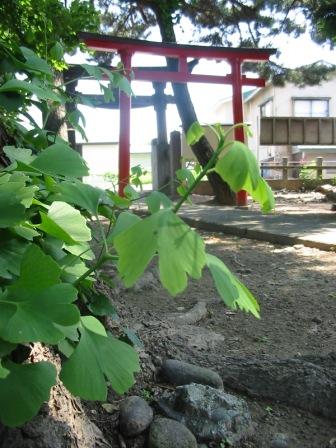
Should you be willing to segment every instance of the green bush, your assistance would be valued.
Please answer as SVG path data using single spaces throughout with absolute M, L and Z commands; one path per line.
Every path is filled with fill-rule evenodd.
M 319 186 L 323 184 L 322 176 L 317 177 L 316 173 L 316 169 L 311 169 L 308 167 L 315 167 L 317 163 L 313 162 L 307 165 L 306 165 L 301 168 L 299 173 L 299 177 L 302 181 L 302 182 L 304 189 L 309 191 L 314 190 Z

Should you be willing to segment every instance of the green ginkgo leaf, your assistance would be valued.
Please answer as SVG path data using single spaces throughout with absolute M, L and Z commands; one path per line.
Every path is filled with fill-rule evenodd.
M 154 191 L 147 196 L 146 196 L 145 200 L 147 204 L 149 210 L 151 214 L 152 214 L 160 210 L 161 206 L 164 208 L 172 208 L 173 203 L 172 202 L 166 195 L 158 191 Z
M 157 251 L 159 255 L 159 262 L 160 278 L 163 285 L 171 294 L 175 295 L 185 289 L 188 280 L 187 273 L 193 278 L 200 278 L 205 261 L 204 243 L 198 235 L 169 209 L 163 209 L 133 225 L 125 231 L 118 234 L 113 241 L 119 256 L 119 271 L 126 286 L 131 286 L 143 273 L 146 267 Z
M 107 239 L 108 242 L 111 243 L 117 235 L 125 231 L 131 227 L 135 224 L 141 222 L 141 218 L 136 215 L 133 213 L 126 211 L 120 213 L 114 226 L 112 230 Z
M 117 234 L 114 239 L 114 245 L 119 257 L 118 268 L 124 283 L 127 287 L 132 286 L 143 273 L 148 264 L 155 254 L 157 249 L 158 213 L 139 221 L 129 227 L 124 231 Z
M 80 329 L 81 336 L 80 341 L 76 348 L 68 360 L 63 365 L 60 377 L 63 383 L 72 394 L 88 400 L 106 400 L 107 394 L 107 382 L 109 382 L 114 391 L 120 394 L 125 393 L 134 383 L 134 373 L 140 370 L 138 356 L 135 350 L 127 344 L 109 335 L 106 335 L 105 330 L 97 319 L 90 317 L 82 317 L 82 325 Z
M 20 266 L 20 278 L 10 287 L 13 289 L 19 289 L 30 292 L 39 291 L 59 283 L 59 281 L 61 270 L 57 263 L 50 256 L 45 254 L 37 245 L 31 243 L 26 250 L 22 258 Z
M 219 159 L 215 167 L 215 169 L 218 173 L 230 186 L 232 190 L 236 192 L 244 188 L 246 189 L 246 184 L 249 184 L 249 190 L 257 188 L 260 175 L 257 162 L 252 152 L 243 142 L 235 141 L 230 147 L 228 151 Z
M 252 197 L 252 198 L 260 203 L 263 212 L 270 212 L 274 207 L 274 200 L 272 191 L 268 185 L 261 176 L 260 173 L 257 161 L 251 150 L 243 143 L 235 140 L 228 150 L 218 161 L 215 167 L 215 171 L 221 176 L 224 181 L 228 183 L 231 189 L 236 192 L 243 190 L 247 191 Z
M 201 125 L 197 122 L 194 122 L 189 128 L 187 132 L 186 138 L 189 145 L 193 145 L 199 141 L 202 136 L 204 136 L 204 130 Z
M 91 232 L 86 223 L 86 219 L 81 215 L 79 211 L 65 202 L 55 201 L 50 207 L 47 214 L 40 212 L 42 222 L 39 226 L 39 228 L 48 234 L 63 241 L 68 244 L 75 244 L 78 242 L 86 242 L 91 240 Z
M 13 284 L 7 288 L 7 292 L 0 296 L 0 336 L 6 341 L 13 343 L 21 343 L 38 341 L 55 344 L 65 336 L 54 324 L 68 326 L 76 324 L 79 320 L 80 315 L 76 306 L 71 303 L 77 299 L 77 291 L 71 284 L 61 284 L 59 279 L 61 271 L 57 263 L 49 256 L 44 254 L 37 246 L 32 244 L 27 249 L 22 259 L 19 279 Z
M 260 308 L 258 303 L 251 292 L 235 277 L 221 260 L 213 255 L 207 254 L 206 257 L 207 265 L 213 277 L 217 291 L 227 306 L 233 309 L 237 309 L 237 307 L 244 311 L 252 313 L 255 317 L 259 318 L 259 312 Z
M 62 201 L 78 206 L 87 211 L 93 215 L 97 215 L 98 207 L 101 199 L 105 194 L 104 190 L 100 189 L 84 183 L 77 181 L 67 181 L 60 183 L 57 187 L 57 195 L 55 196 L 57 200 Z
M 14 226 L 22 222 L 25 218 L 25 207 L 21 202 L 20 198 L 19 198 L 8 191 L 3 191 L 0 187 L 0 228 L 5 228 Z
M 42 151 L 33 161 L 30 165 L 41 172 L 53 176 L 64 176 L 72 178 L 80 177 L 88 175 L 88 169 L 86 164 L 79 154 L 70 147 L 64 143 L 55 143 Z
M 32 150 L 27 148 L 19 148 L 12 146 L 4 146 L 3 150 L 7 156 L 12 162 L 15 161 L 19 161 L 29 165 L 34 159 L 36 157 L 32 155 Z
M 200 236 L 194 231 L 170 210 L 165 210 L 161 212 L 161 219 L 159 220 L 158 237 L 159 268 L 160 274 L 160 279 L 164 287 L 173 295 L 180 293 L 186 288 L 188 281 L 187 273 L 194 279 L 200 279 L 205 262 L 205 248 L 204 243 Z
M 0 235 L 0 277 L 10 279 L 14 276 L 18 276 L 20 272 L 20 268 L 21 262 L 23 255 L 27 248 L 27 243 L 14 238 L 9 238 L 8 234 Z
M 55 385 L 56 381 L 56 368 L 51 364 L 47 362 L 40 362 L 33 364 L 27 364 L 19 365 L 8 361 L 3 365 L 10 373 L 4 378 L 0 379 L 0 402 L 7 404 L 0 407 L 0 420 L 5 426 L 13 427 L 21 425 L 36 415 L 43 403 L 49 399 L 50 391 L 51 387 Z
M 7 341 L 14 343 L 41 342 L 55 344 L 64 337 L 63 333 L 53 325 L 56 324 L 67 326 L 72 325 L 78 322 L 80 315 L 77 307 L 71 303 L 77 299 L 77 291 L 71 284 L 58 284 L 37 292 L 24 293 L 17 290 L 4 299 L 0 299 L 0 336 Z

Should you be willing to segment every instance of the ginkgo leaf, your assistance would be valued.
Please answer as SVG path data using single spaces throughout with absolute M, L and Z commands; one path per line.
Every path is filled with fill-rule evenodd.
M 28 92 L 35 95 L 42 100 L 50 100 L 61 103 L 62 101 L 62 97 L 54 92 L 48 88 L 42 88 L 39 86 L 30 82 L 23 80 L 14 79 L 10 79 L 0 86 L 0 92 L 15 92 L 21 91 Z
M 33 226 L 28 223 L 23 223 L 22 225 L 18 225 L 13 227 L 13 230 L 16 234 L 29 241 L 33 241 L 33 238 L 41 235 L 35 230 L 34 230 Z
M 157 249 L 157 235 L 158 225 L 157 220 L 158 216 L 155 214 L 138 222 L 116 235 L 114 239 L 114 246 L 119 256 L 118 268 L 122 279 L 127 287 L 131 286 L 143 273 L 146 267 L 155 254 Z
M 187 274 L 194 278 L 200 278 L 205 261 L 204 243 L 198 235 L 169 209 L 163 209 L 133 225 L 125 231 L 118 234 L 113 241 L 119 257 L 119 271 L 126 286 L 130 286 L 141 276 L 149 262 L 158 251 L 159 257 L 160 280 L 173 296 L 182 291 L 187 285 L 188 278 Z
M 50 256 L 45 254 L 37 245 L 31 243 L 26 250 L 22 258 L 20 266 L 20 277 L 11 288 L 14 289 L 20 289 L 26 291 L 39 291 L 59 283 L 59 281 L 61 270 L 58 264 Z
M 119 234 L 125 231 L 131 227 L 135 224 L 139 222 L 141 222 L 141 218 L 134 214 L 127 211 L 120 213 L 112 230 L 107 239 L 108 243 L 112 242 L 115 237 Z
M 201 125 L 197 122 L 194 122 L 189 128 L 187 132 L 186 138 L 189 145 L 193 145 L 199 141 L 202 136 L 204 136 L 204 130 Z
M 51 68 L 46 61 L 38 56 L 35 52 L 28 48 L 21 46 L 20 49 L 23 55 L 26 60 L 26 65 L 31 69 L 50 75 L 52 75 L 52 70 Z
M 0 228 L 5 228 L 13 226 L 18 224 L 25 219 L 25 208 L 21 202 L 19 198 L 7 191 L 3 191 L 2 192 L 0 188 Z
M 236 192 L 242 189 L 249 183 L 250 187 L 249 189 L 256 189 L 257 187 L 260 174 L 257 162 L 252 152 L 243 142 L 235 141 L 230 147 L 228 151 L 219 159 L 215 167 L 215 169 L 230 186 L 232 190 Z
M 34 159 L 36 157 L 32 155 L 32 150 L 27 148 L 19 148 L 12 146 L 6 146 L 2 149 L 12 162 L 15 161 L 19 161 L 24 163 L 26 164 L 30 164 Z
M 170 210 L 161 211 L 161 219 L 159 220 L 158 235 L 158 243 L 159 263 L 160 279 L 163 285 L 172 295 L 176 295 L 186 288 L 188 280 L 187 274 L 196 279 L 200 278 L 205 264 L 205 252 L 204 243 L 198 234 L 194 231 Z
M 64 202 L 54 201 L 50 207 L 47 214 L 40 212 L 42 222 L 39 226 L 39 228 L 48 234 L 61 240 L 68 244 L 74 244 L 78 242 L 85 242 L 91 240 L 91 233 L 86 224 L 86 219 L 75 208 Z
M 220 259 L 210 254 L 206 254 L 207 265 L 213 277 L 217 291 L 227 306 L 233 309 L 239 308 L 247 312 L 251 312 L 255 317 L 259 318 L 259 312 L 260 308 L 258 303 L 252 294 L 230 271 Z
M 23 255 L 27 248 L 27 243 L 13 238 L 10 239 L 7 234 L 3 235 L 0 235 L 0 277 L 8 279 L 12 278 L 19 275 L 21 262 Z
M 33 161 L 33 162 L 29 165 L 45 174 L 65 176 L 72 178 L 80 177 L 88 175 L 88 169 L 85 162 L 78 153 L 69 146 L 63 143 L 55 143 L 42 151 Z
M 0 298 L 0 336 L 4 339 L 12 343 L 41 342 L 55 344 L 64 337 L 63 333 L 52 324 L 57 324 L 65 326 L 73 325 L 79 321 L 79 312 L 77 307 L 71 303 L 77 299 L 77 291 L 71 284 L 58 284 L 37 292 L 24 292 L 20 290 L 15 290 L 4 299 Z
M 230 187 L 233 191 L 237 192 L 241 190 L 245 190 L 257 201 L 261 204 L 262 210 L 264 212 L 270 212 L 274 206 L 274 200 L 272 191 L 265 180 L 261 177 L 257 161 L 251 150 L 243 143 L 235 140 L 228 150 L 216 163 L 215 170 Z
M 0 402 L 7 404 L 0 407 L 0 420 L 5 426 L 13 427 L 21 425 L 36 415 L 43 403 L 49 399 L 50 389 L 56 382 L 56 369 L 51 363 L 45 362 L 40 362 L 33 364 L 26 364 L 20 365 L 7 361 L 3 366 L 9 370 L 9 374 L 4 378 L 0 379 Z
M 14 343 L 32 342 L 39 341 L 54 344 L 65 336 L 54 324 L 66 326 L 73 325 L 79 321 L 79 312 L 76 306 L 71 303 L 77 299 L 77 291 L 71 284 L 60 284 L 60 266 L 49 256 L 44 254 L 38 246 L 31 244 L 22 257 L 19 279 L 7 289 L 6 293 L 0 296 L 0 336 L 6 341 Z
M 84 242 L 80 243 L 72 244 L 64 244 L 63 247 L 66 250 L 70 253 L 79 257 L 86 260 L 93 260 L 94 258 L 94 254 L 90 247 L 88 243 Z
M 76 205 L 86 210 L 95 216 L 98 210 L 98 206 L 102 197 L 106 193 L 100 189 L 84 183 L 77 181 L 70 182 L 70 181 L 60 183 L 57 187 L 57 194 L 56 196 L 57 200 L 63 201 L 71 204 Z
M 105 335 L 100 327 L 101 325 L 95 318 L 82 317 L 82 325 L 80 329 L 81 336 L 80 341 L 76 348 L 68 360 L 63 365 L 60 377 L 63 383 L 72 394 L 88 400 L 106 400 L 107 394 L 107 380 L 116 392 L 120 394 L 125 393 L 134 383 L 134 373 L 140 370 L 138 356 L 135 350 L 127 344 L 109 335 Z
M 146 196 L 145 200 L 148 206 L 148 208 L 151 214 L 152 214 L 160 210 L 161 206 L 164 208 L 171 208 L 172 206 L 172 201 L 164 194 L 158 191 L 153 191 L 147 196 Z

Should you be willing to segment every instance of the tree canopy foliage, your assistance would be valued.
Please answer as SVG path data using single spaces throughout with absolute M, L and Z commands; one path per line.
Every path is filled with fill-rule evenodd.
M 159 26 L 163 40 L 176 40 L 167 30 L 173 25 L 184 28 L 187 20 L 191 26 L 193 34 L 190 40 L 208 43 L 214 45 L 253 47 L 271 47 L 275 37 L 282 34 L 297 37 L 309 30 L 312 39 L 319 43 L 333 44 L 335 33 L 335 23 L 334 0 L 320 2 L 313 0 L 290 1 L 286 0 L 169 0 L 163 2 L 159 0 L 96 0 L 102 12 L 101 18 L 104 30 L 112 34 L 119 34 L 122 27 L 122 35 L 134 37 L 147 37 L 148 29 L 155 24 Z M 293 70 L 273 62 L 268 64 L 258 65 L 246 64 L 245 70 L 258 70 L 262 75 L 278 84 L 283 84 L 286 80 L 299 84 L 315 84 L 326 77 L 333 67 L 319 63 Z
M 17 45 L 25 46 L 31 49 L 41 56 L 54 61 L 60 60 L 62 55 L 60 46 L 54 45 L 60 42 L 67 51 L 73 51 L 78 45 L 78 31 L 97 31 L 99 26 L 99 12 L 94 8 L 94 3 L 88 0 L 72 0 L 71 2 L 56 0 L 7 0 L 0 3 L 0 13 L 1 17 L 0 26 L 0 37 L 9 45 L 13 48 Z
M 314 0 L 311 2 L 310 13 L 312 22 L 314 26 L 313 32 L 313 38 L 318 42 L 329 42 L 332 47 L 336 44 L 336 6 L 334 0 L 324 0 L 322 1 Z

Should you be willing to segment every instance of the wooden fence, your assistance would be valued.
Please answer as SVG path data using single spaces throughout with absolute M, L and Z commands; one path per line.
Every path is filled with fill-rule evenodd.
M 282 157 L 282 163 L 274 163 L 262 162 L 260 167 L 261 169 L 261 174 L 264 176 L 266 170 L 280 170 L 282 173 L 281 179 L 286 181 L 289 177 L 288 173 L 291 170 L 295 170 L 296 175 L 292 177 L 299 177 L 299 173 L 301 169 L 316 170 L 316 179 L 323 179 L 323 170 L 329 169 L 330 170 L 335 170 L 335 177 L 336 175 L 336 162 L 333 164 L 323 164 L 323 157 L 318 157 L 313 161 L 308 162 L 308 165 L 301 162 L 288 162 L 288 157 Z

